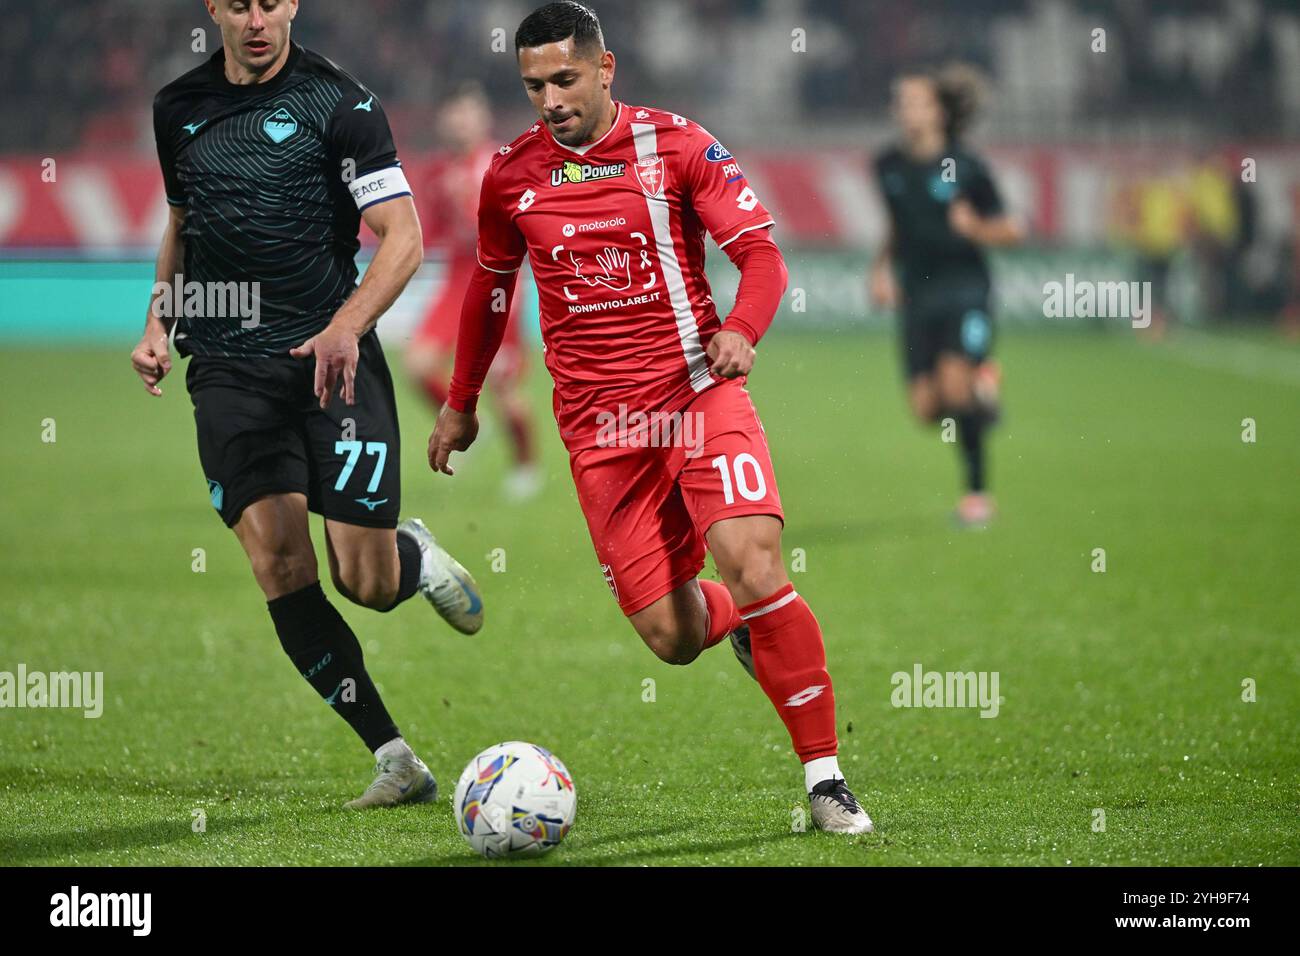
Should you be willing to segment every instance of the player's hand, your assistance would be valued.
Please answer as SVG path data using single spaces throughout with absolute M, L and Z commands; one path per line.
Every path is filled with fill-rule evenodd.
M 948 215 L 949 225 L 954 232 L 965 238 L 974 240 L 981 224 L 981 218 L 969 201 L 962 198 L 955 198 L 949 206 Z
M 156 397 L 163 393 L 157 384 L 171 369 L 167 330 L 159 323 L 150 320 L 142 338 L 131 354 L 132 366 L 142 380 L 148 392 Z
M 456 411 L 449 405 L 443 405 L 428 443 L 428 461 L 432 470 L 454 476 L 454 470 L 448 465 L 451 451 L 466 451 L 475 440 L 478 432 L 478 422 L 475 414 Z
M 899 295 L 897 281 L 891 268 L 883 264 L 873 267 L 870 277 L 869 293 L 872 301 L 878 306 L 885 309 L 894 309 L 898 307 Z
M 355 405 L 355 377 L 359 357 L 358 340 L 355 333 L 345 328 L 331 324 L 301 345 L 290 349 L 290 354 L 297 358 L 306 358 L 314 355 L 316 360 L 314 390 L 322 409 L 326 408 L 335 387 L 341 379 L 342 383 L 340 391 L 347 405 Z
M 710 369 L 713 374 L 729 379 L 748 374 L 752 369 L 756 353 L 755 349 L 741 333 L 725 331 L 725 328 L 713 336 L 707 350 L 707 354 L 712 363 Z

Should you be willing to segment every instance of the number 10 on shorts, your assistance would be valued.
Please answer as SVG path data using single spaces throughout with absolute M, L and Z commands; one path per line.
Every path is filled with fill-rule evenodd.
M 739 491 L 741 497 L 749 501 L 761 501 L 766 497 L 767 491 L 764 477 L 758 462 L 751 453 L 743 453 L 736 456 L 729 465 L 727 455 L 721 455 L 712 460 L 710 464 L 720 472 L 725 504 L 732 504 L 735 500 L 734 491 Z M 734 472 L 734 487 L 732 476 Z

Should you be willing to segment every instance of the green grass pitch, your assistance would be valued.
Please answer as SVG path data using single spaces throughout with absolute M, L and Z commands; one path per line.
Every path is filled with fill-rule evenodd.
M 807 568 L 793 579 L 822 621 L 838 705 L 842 765 L 879 832 L 852 839 L 795 830 L 803 779 L 778 717 L 723 644 L 684 669 L 658 663 L 620 616 L 596 565 L 545 397 L 550 382 L 538 361 L 532 374 L 549 482 L 539 501 L 512 507 L 498 495 L 505 459 L 497 426 L 454 480 L 431 475 L 423 461 L 432 415 L 402 381 L 404 513 L 422 516 L 481 581 L 488 621 L 478 638 L 456 636 L 418 599 L 387 616 L 351 606 L 325 585 L 359 635 L 371 670 L 401 728 L 441 781 L 437 805 L 355 814 L 340 807 L 369 783 L 372 758 L 285 659 L 240 549 L 208 504 L 180 362 L 158 401 L 147 396 L 129 369 L 128 350 L 0 352 L 5 408 L 0 424 L 0 669 L 103 671 L 106 703 L 99 720 L 68 710 L 0 710 L 0 864 L 478 864 L 455 830 L 449 798 L 461 768 L 483 746 L 518 737 L 552 748 L 576 775 L 577 826 L 540 865 L 591 864 L 1176 864 L 1300 864 L 1300 601 L 1296 586 L 1300 501 L 1300 350 L 1261 338 L 1190 335 L 1147 346 L 1120 335 L 1008 332 L 1001 343 L 1007 415 L 991 446 L 991 477 L 1002 515 L 986 533 L 957 533 L 948 520 L 958 489 L 955 450 L 907 419 L 892 337 L 874 333 L 776 334 L 764 343 L 750 387 L 767 428 L 788 519 L 785 550 L 803 549 Z M 1003 704 L 991 720 L 970 709 L 902 709 L 891 706 L 891 675 L 920 663 L 926 670 L 999 672 Z M 1256 420 L 1257 441 L 1242 442 L 1243 418 Z M 1106 572 L 1092 571 L 1094 548 L 1106 549 Z M 507 567 L 494 574 L 488 555 L 500 548 Z M 42 442 L 43 420 L 54 419 L 56 442 Z M 206 572 L 191 570 L 196 548 L 205 549 Z M 319 518 L 312 524 L 325 570 Z

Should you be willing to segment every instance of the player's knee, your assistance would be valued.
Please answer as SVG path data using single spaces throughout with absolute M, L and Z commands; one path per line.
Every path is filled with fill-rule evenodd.
M 734 599 L 742 605 L 751 603 L 773 593 L 783 587 L 788 580 L 784 564 L 778 549 L 757 547 L 744 554 L 741 560 L 729 569 L 729 573 L 724 575 Z
M 318 577 L 315 554 L 290 547 L 269 547 L 260 550 L 251 557 L 252 569 L 259 584 L 268 596 L 281 596 L 301 589 L 315 582 Z
M 696 634 L 689 628 L 682 626 L 676 621 L 662 620 L 642 621 L 634 624 L 643 641 L 660 660 L 668 664 L 681 665 L 689 664 L 699 656 L 703 643 L 703 635 Z

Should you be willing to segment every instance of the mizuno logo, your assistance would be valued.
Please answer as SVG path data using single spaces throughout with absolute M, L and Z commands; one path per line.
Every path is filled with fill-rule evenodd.
M 326 703 L 334 707 L 336 697 L 343 686 L 343 682 L 341 682 L 330 695 L 325 698 Z
M 193 135 L 203 126 L 209 121 L 205 118 L 197 123 L 188 124 L 184 124 L 183 128 Z
M 363 110 L 371 113 L 374 96 L 373 95 L 366 101 L 355 105 L 353 109 L 356 110 Z
M 386 503 L 389 499 L 386 498 L 381 500 L 373 501 L 367 498 L 353 499 L 359 504 L 365 505 L 369 511 L 373 512 L 375 508 L 379 505 Z

